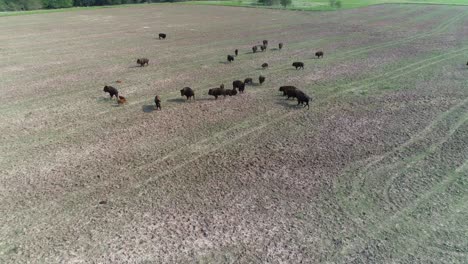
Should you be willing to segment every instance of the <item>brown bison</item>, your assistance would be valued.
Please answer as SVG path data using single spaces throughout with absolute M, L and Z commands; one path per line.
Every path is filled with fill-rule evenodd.
M 256 53 L 258 48 L 256 47 L 258 46 L 253 46 L 252 48 L 252 52 L 255 53 Z
M 260 75 L 259 78 L 259 83 L 262 84 L 264 83 L 266 78 L 264 76 Z
M 186 96 L 187 100 L 191 99 L 189 98 L 195 99 L 195 95 L 193 90 L 189 87 L 184 87 L 184 88 L 180 90 L 181 94 L 181 96 Z
M 161 101 L 159 96 L 157 95 L 156 95 L 154 100 L 155 104 L 156 111 L 157 110 L 159 110 L 157 109 L 161 110 Z
M 245 83 L 239 80 L 235 80 L 234 82 L 233 80 L 233 90 L 237 89 L 235 88 L 239 89 L 239 92 L 242 93 L 244 92 L 245 88 Z
M 286 90 L 286 92 L 287 100 L 291 98 L 297 98 L 297 92 L 300 90 L 296 89 L 290 89 Z
M 137 64 L 138 64 L 142 67 L 149 64 L 149 60 L 146 58 L 139 58 L 141 59 L 137 59 Z
M 260 45 L 260 48 L 262 52 L 266 50 L 267 48 L 268 47 L 264 45 Z
M 268 40 L 263 40 L 262 44 L 263 42 L 263 46 L 266 46 L 264 47 L 268 46 Z
M 315 54 L 315 55 L 317 58 L 321 58 L 322 57 L 323 59 L 324 53 L 323 51 L 317 51 Z
M 233 96 L 237 95 L 237 90 L 235 89 L 226 89 L 225 91 L 225 95 Z
M 293 62 L 292 66 L 296 68 L 296 70 L 301 68 L 304 69 L 304 63 L 302 62 Z
M 164 33 L 159 33 L 158 37 L 159 35 L 159 39 L 165 39 L 166 38 L 166 34 Z
M 260 66 L 264 69 L 268 68 L 269 64 L 268 66 L 268 63 L 264 63 Z
M 234 61 L 234 56 L 230 55 L 227 55 L 227 61 L 230 62 Z
M 278 47 L 279 45 L 279 49 L 280 51 L 283 47 L 283 43 L 279 43 Z
M 235 56 L 238 56 L 238 49 L 235 49 Z
M 286 96 L 287 95 L 287 91 L 292 90 L 297 90 L 297 88 L 293 86 L 281 86 L 279 89 L 279 91 L 283 92 L 283 96 Z
M 108 86 L 106 85 L 103 90 L 104 92 L 109 93 L 111 99 L 115 96 L 117 100 L 118 98 L 118 90 L 115 88 L 111 86 Z
M 223 95 L 225 98 L 226 94 L 226 90 L 223 88 L 211 88 L 213 89 L 209 89 L 208 94 L 209 95 L 214 96 L 216 100 L 218 97 L 219 96 Z

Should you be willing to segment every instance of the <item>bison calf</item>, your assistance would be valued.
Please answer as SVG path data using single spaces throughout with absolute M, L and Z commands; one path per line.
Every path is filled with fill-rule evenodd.
M 319 58 L 321 58 L 322 57 L 323 59 L 324 53 L 323 51 L 319 51 L 315 53 L 315 56 Z
M 118 96 L 118 104 L 121 105 L 127 103 L 127 102 L 126 98 L 122 96 Z
M 158 37 L 159 35 L 159 39 L 165 39 L 166 38 L 166 34 L 164 33 L 159 33 Z
M 191 99 L 189 98 L 195 99 L 195 95 L 193 90 L 189 87 L 186 87 L 180 90 L 181 94 L 181 96 L 186 96 L 187 100 Z
M 234 57 L 231 55 L 227 55 L 227 61 L 230 62 L 234 61 Z
M 115 88 L 111 86 L 108 86 L 106 85 L 103 90 L 104 92 L 109 93 L 109 94 L 112 100 L 113 96 L 115 96 L 118 100 L 118 90 Z
M 265 79 L 265 77 L 261 75 L 259 77 L 259 83 L 262 84 L 264 83 Z
M 156 95 L 154 100 L 156 108 L 157 111 L 158 109 L 161 110 L 161 101 L 159 96 L 157 95 Z
M 138 64 L 142 67 L 149 64 L 149 60 L 146 58 L 139 58 L 141 59 L 137 59 L 137 64 Z
M 247 78 L 244 80 L 244 84 L 252 84 L 253 82 L 252 78 Z
M 300 68 L 304 69 L 304 63 L 302 62 L 295 62 L 291 65 L 296 68 L 296 70 Z

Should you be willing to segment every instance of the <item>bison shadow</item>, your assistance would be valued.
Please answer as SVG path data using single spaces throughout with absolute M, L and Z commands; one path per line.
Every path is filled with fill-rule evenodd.
M 184 96 L 182 99 L 182 97 L 180 98 L 175 98 L 165 100 L 168 102 L 180 103 L 184 103 L 188 101 L 191 101 L 193 99 L 189 100 L 187 100 Z
M 155 106 L 153 105 L 143 105 L 142 107 L 142 111 L 146 113 L 150 113 L 154 111 L 155 111 Z
M 273 51 L 280 50 L 278 48 L 274 48 L 270 49 Z
M 145 66 L 134 65 L 132 66 L 127 67 L 130 69 L 135 68 L 142 68 Z
M 232 63 L 233 62 L 223 61 L 219 61 L 219 64 L 223 64 L 227 65 Z
M 297 100 L 292 101 L 294 100 L 280 99 L 282 100 L 277 100 L 275 103 L 284 107 L 294 109 L 298 109 L 303 107 L 298 107 L 297 102 Z M 292 103 L 293 102 L 295 103 Z

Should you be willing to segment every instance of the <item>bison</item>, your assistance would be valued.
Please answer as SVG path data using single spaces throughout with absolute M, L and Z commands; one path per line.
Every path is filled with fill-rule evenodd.
M 164 33 L 159 33 L 158 37 L 159 35 L 159 39 L 165 39 L 166 38 L 166 34 Z
M 214 96 L 216 100 L 218 97 L 219 96 L 223 95 L 225 98 L 226 94 L 226 90 L 223 88 L 211 88 L 213 89 L 209 89 L 208 94 L 209 95 Z
M 304 69 L 304 63 L 302 62 L 293 62 L 292 66 L 296 68 L 296 70 L 301 68 Z
M 315 54 L 316 57 L 318 58 L 322 57 L 323 59 L 324 53 L 323 51 L 317 51 Z
M 300 91 L 299 89 L 290 89 L 286 90 L 286 92 L 287 100 L 291 98 L 297 98 L 297 94 L 299 90 Z
M 161 110 L 161 101 L 159 96 L 157 95 L 156 95 L 154 100 L 156 109 L 157 111 L 158 109 Z
M 268 47 L 264 45 L 260 45 L 260 48 L 262 52 L 266 50 L 267 48 Z
M 227 61 L 230 62 L 234 61 L 234 56 L 230 55 L 227 55 Z
M 122 96 L 118 96 L 118 104 L 121 105 L 127 103 L 127 102 L 126 98 Z
M 225 91 L 225 95 L 233 96 L 237 95 L 237 90 L 235 89 L 231 89 L 233 90 L 229 89 L 226 89 Z
M 260 66 L 264 69 L 268 68 L 269 64 L 268 66 L 268 63 L 264 63 Z
M 238 56 L 238 49 L 235 49 L 235 56 Z
M 111 86 L 108 86 L 106 85 L 103 90 L 104 92 L 109 93 L 111 99 L 112 99 L 114 95 L 115 96 L 117 100 L 118 98 L 118 90 L 115 88 Z
M 186 96 L 187 100 L 189 100 L 191 98 L 195 99 L 195 95 L 193 90 L 189 87 L 184 87 L 184 88 L 180 90 L 181 94 L 181 96 Z
M 149 64 L 149 60 L 146 58 L 141 58 L 137 59 L 137 64 L 138 64 L 142 67 Z
M 306 105 L 309 110 L 309 103 L 310 97 L 303 92 L 299 90 L 296 90 L 296 97 L 298 101 L 298 105 L 303 104 L 305 108 Z
M 244 84 L 248 84 L 246 85 L 251 84 L 253 83 L 253 79 L 251 78 L 247 78 L 244 80 Z
M 266 46 L 264 47 L 268 46 L 268 40 L 263 40 L 263 46 Z
M 279 49 L 280 51 L 283 47 L 283 43 L 279 43 L 278 47 L 279 45 Z
M 297 90 L 297 88 L 293 86 L 281 86 L 279 89 L 279 91 L 283 92 L 283 96 L 286 96 L 287 95 L 287 91 L 293 90 Z
M 264 83 L 265 79 L 265 77 L 261 75 L 259 77 L 259 83 L 262 84 Z
M 258 46 L 253 46 L 252 48 L 252 52 L 255 53 L 256 53 L 258 48 L 256 47 Z
M 239 89 L 239 92 L 242 93 L 244 92 L 245 88 L 245 83 L 239 80 L 235 80 L 234 82 L 233 80 L 233 90 L 237 89 L 235 88 Z

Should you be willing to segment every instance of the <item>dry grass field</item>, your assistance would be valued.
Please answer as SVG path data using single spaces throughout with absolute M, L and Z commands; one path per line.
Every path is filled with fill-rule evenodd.
M 468 6 L 383 5 L 335 12 L 303 12 L 229 7 L 161 4 L 155 5 L 7 17 L 0 17 L 0 263 L 468 263 Z M 244 94 L 214 100 L 206 91 L 223 83 L 230 88 L 233 80 L 251 77 L 256 81 L 261 73 L 267 78 L 265 84 L 248 86 Z M 309 111 L 280 96 L 278 87 L 293 84 L 313 97 Z M 120 107 L 103 92 L 104 85 L 114 85 L 129 103 Z M 178 90 L 187 85 L 195 90 L 197 100 L 187 103 Z M 251 46 L 267 38 L 271 44 L 266 52 L 251 54 Z M 153 111 L 153 98 L 157 93 L 162 99 L 162 111 Z M 135 67 L 138 57 L 149 57 L 149 67 Z M 233 63 L 225 63 L 227 53 L 232 55 L 237 47 L 240 53 Z M 305 70 L 295 70 L 291 65 L 293 61 L 304 61 Z M 169 34 L 166 40 L 157 40 L 159 31 Z M 315 59 L 317 49 L 325 52 L 324 59 Z M 279 42 L 286 43 L 282 51 L 275 49 Z M 265 62 L 271 65 L 265 71 L 259 66 Z

